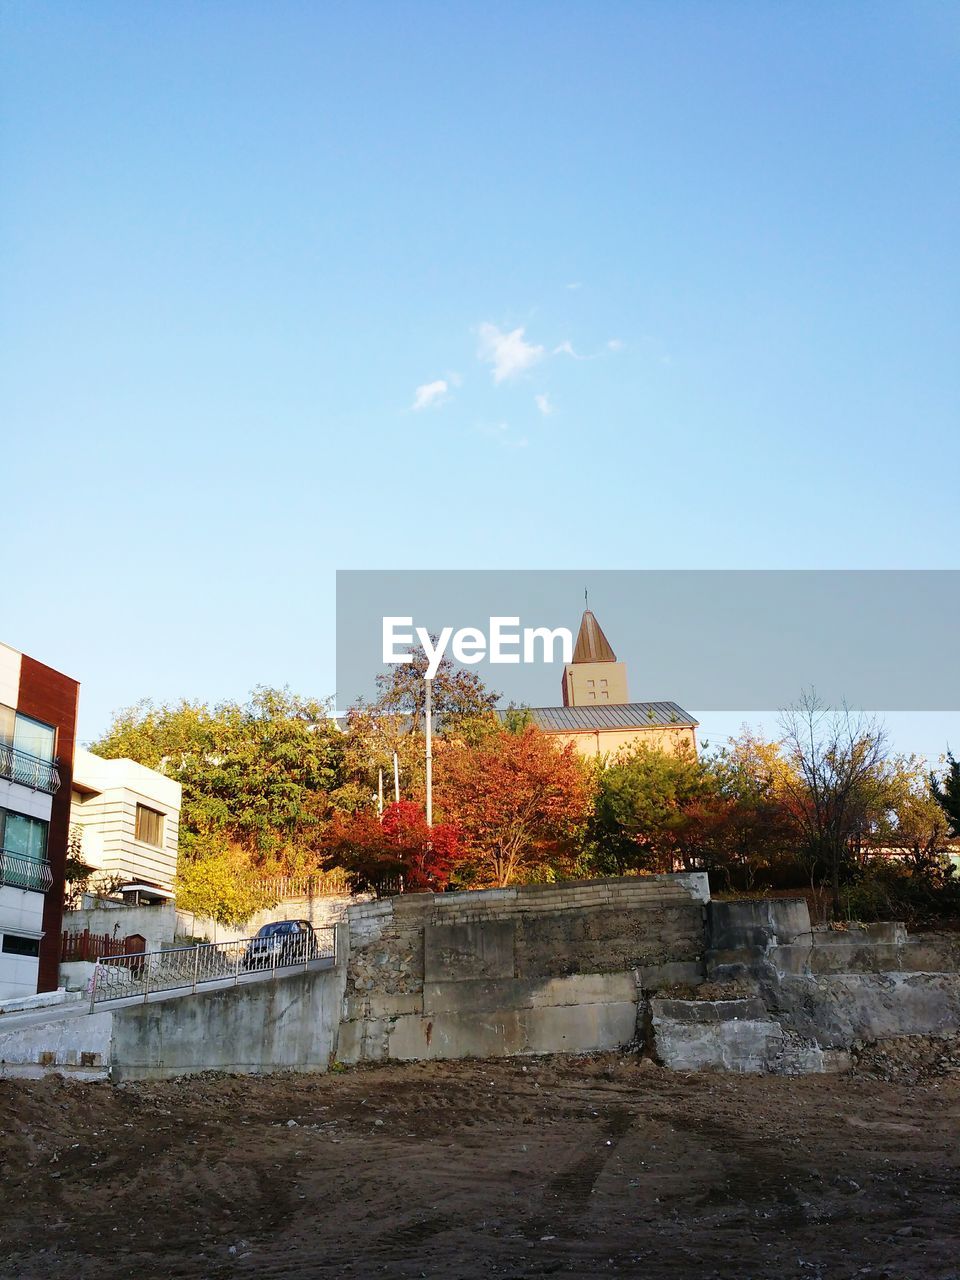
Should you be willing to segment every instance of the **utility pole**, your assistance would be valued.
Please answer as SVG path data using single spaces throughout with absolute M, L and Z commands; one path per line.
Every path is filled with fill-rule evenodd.
M 378 779 L 378 816 L 382 817 L 384 806 L 383 770 L 381 766 L 379 770 Z
M 426 820 L 428 828 L 432 826 L 432 680 L 424 676 L 425 698 L 425 758 L 426 780 Z
M 393 756 L 394 791 L 395 795 L 395 801 L 398 805 L 400 801 L 399 766 L 398 759 L 398 754 L 394 750 Z

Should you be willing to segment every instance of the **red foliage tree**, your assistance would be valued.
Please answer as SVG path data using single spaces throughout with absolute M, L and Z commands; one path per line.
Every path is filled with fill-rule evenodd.
M 531 726 L 519 733 L 497 732 L 472 748 L 460 743 L 446 744 L 437 756 L 438 794 L 444 813 L 459 827 L 465 854 L 475 861 L 487 881 L 504 887 L 547 858 L 564 854 L 586 816 L 591 794 L 587 770 L 572 744 L 560 750 L 541 730 Z
M 458 833 L 455 825 L 444 823 L 428 827 L 422 809 L 414 802 L 402 801 L 388 807 L 380 818 L 370 810 L 336 815 L 324 837 L 324 850 L 331 865 L 343 866 L 354 878 L 359 888 L 371 887 L 379 894 L 385 887 L 395 884 L 403 891 L 440 891 L 445 887 L 460 852 Z

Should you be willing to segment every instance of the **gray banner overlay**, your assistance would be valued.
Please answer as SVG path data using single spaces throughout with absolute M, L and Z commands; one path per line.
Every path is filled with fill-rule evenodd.
M 519 627 L 567 627 L 576 641 L 587 590 L 590 606 L 619 660 L 626 663 L 631 701 L 673 701 L 699 711 L 763 711 L 787 705 L 812 686 L 825 701 L 877 711 L 960 711 L 960 664 L 956 656 L 960 633 L 960 571 L 521 571 L 342 571 L 337 574 L 337 705 L 342 711 L 359 698 L 375 699 L 375 677 L 384 670 L 382 640 L 384 616 L 408 617 L 431 632 L 473 627 L 489 635 L 491 617 L 519 617 Z M 483 661 L 471 665 L 489 687 L 502 693 L 501 705 L 557 706 L 561 703 L 562 662 L 504 665 Z

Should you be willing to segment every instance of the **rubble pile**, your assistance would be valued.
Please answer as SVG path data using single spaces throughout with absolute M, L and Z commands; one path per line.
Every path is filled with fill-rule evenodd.
M 908 1036 L 873 1042 L 855 1041 L 851 1048 L 852 1067 L 856 1072 L 884 1081 L 902 1083 L 921 1083 L 937 1077 L 960 1076 L 960 1035 L 939 1036 Z

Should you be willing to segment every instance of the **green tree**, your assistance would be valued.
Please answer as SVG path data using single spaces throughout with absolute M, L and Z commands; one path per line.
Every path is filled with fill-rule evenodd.
M 946 769 L 942 778 L 935 773 L 930 774 L 930 786 L 933 795 L 945 814 L 950 824 L 950 836 L 960 836 L 960 762 L 948 751 Z
M 407 715 L 379 710 L 375 705 L 358 704 L 348 711 L 343 741 L 342 782 L 332 797 L 338 811 L 353 812 L 376 805 L 379 786 L 379 776 L 382 770 L 385 805 L 394 801 L 394 755 L 396 759 L 401 798 L 422 801 L 425 787 L 425 750 L 423 733 L 411 726 Z
M 643 742 L 616 758 L 599 771 L 590 832 L 600 867 L 622 873 L 632 870 L 672 870 L 677 858 L 687 867 L 701 863 L 717 811 L 717 786 L 711 767 L 687 746 L 673 754 Z
M 375 805 L 382 771 L 385 805 L 394 802 L 394 757 L 400 782 L 400 799 L 423 803 L 425 792 L 424 692 L 423 682 L 426 660 L 421 651 L 412 664 L 401 664 L 378 677 L 379 700 L 372 704 L 360 702 L 348 710 L 343 744 L 342 783 L 332 798 L 338 810 L 351 813 Z M 457 668 L 444 656 L 433 682 L 432 701 L 434 735 L 468 746 L 478 746 L 501 729 L 499 719 L 493 708 L 499 694 L 488 692 L 475 673 Z
M 515 734 L 521 734 L 527 729 L 535 725 L 534 717 L 530 708 L 526 706 L 521 706 L 511 703 L 506 710 L 503 721 L 503 728 L 508 732 Z
M 316 865 L 323 823 L 331 808 L 331 793 L 341 784 L 344 741 L 326 703 L 259 686 L 245 704 L 226 702 L 213 707 L 185 701 L 173 706 L 154 707 L 148 700 L 120 712 L 105 735 L 90 748 L 104 757 L 127 757 L 158 770 L 182 783 L 181 851 L 187 861 L 222 853 L 232 846 L 247 853 L 255 866 L 292 872 Z

